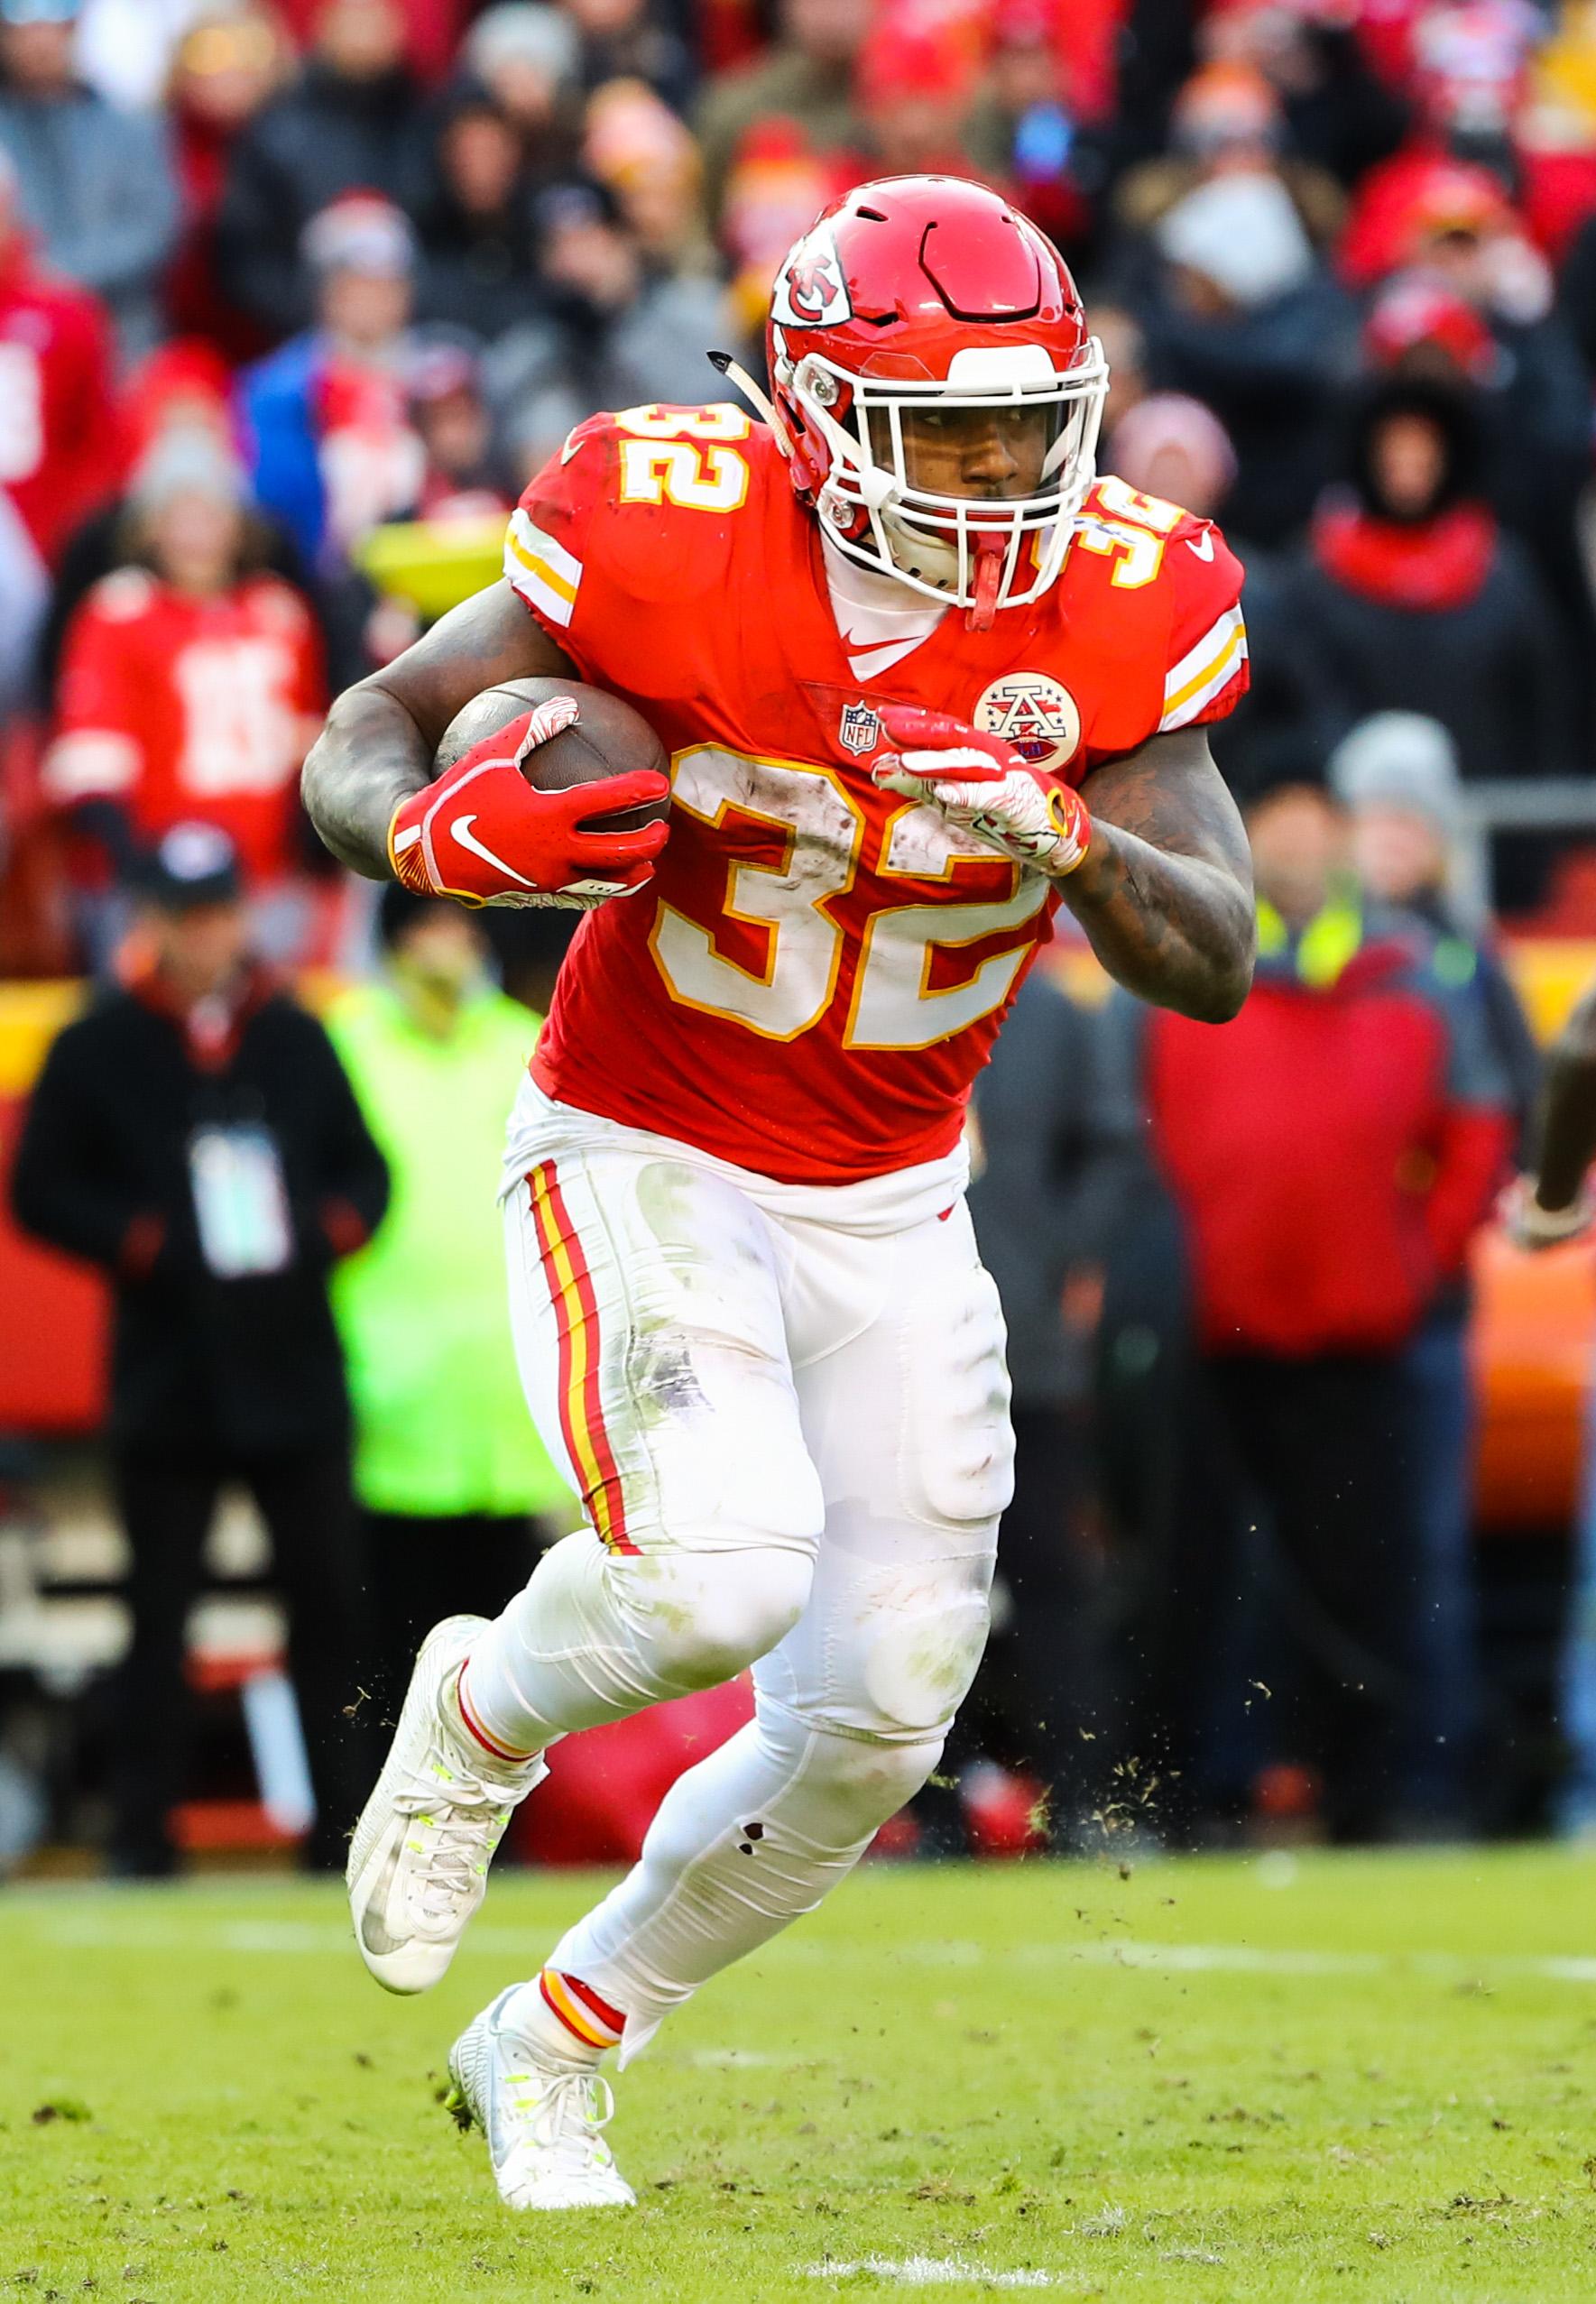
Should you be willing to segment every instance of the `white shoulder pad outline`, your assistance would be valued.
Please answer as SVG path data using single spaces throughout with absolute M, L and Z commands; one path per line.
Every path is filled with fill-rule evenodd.
M 826 327 L 851 318 L 853 309 L 831 226 L 819 225 L 797 244 L 780 270 L 775 285 L 771 318 L 779 326 L 798 327 Z

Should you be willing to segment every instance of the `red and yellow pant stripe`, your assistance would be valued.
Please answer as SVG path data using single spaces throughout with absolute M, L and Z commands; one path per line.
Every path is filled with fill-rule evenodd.
M 600 1335 L 596 1301 L 588 1265 L 561 1190 L 555 1161 L 547 1159 L 533 1168 L 527 1177 L 540 1258 L 556 1314 L 558 1359 L 558 1378 L 561 1429 L 586 1507 L 601 1541 L 616 1553 L 635 1553 L 639 1547 L 628 1536 L 624 1495 L 606 1427 L 600 1393 Z
M 542 1970 L 539 1987 L 545 2002 L 568 2031 L 589 2047 L 601 2050 L 618 2044 L 624 2028 L 625 2017 L 580 1979 L 564 1975 L 551 1968 Z

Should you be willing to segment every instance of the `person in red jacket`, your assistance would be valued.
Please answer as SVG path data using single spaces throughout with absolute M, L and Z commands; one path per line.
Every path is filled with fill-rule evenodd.
M 76 866 L 85 939 L 97 963 L 108 960 L 125 922 L 124 887 L 143 856 L 176 822 L 207 821 L 228 834 L 254 898 L 285 895 L 303 860 L 297 773 L 328 702 L 320 641 L 308 603 L 290 584 L 249 567 L 250 538 L 240 470 L 214 434 L 196 428 L 165 435 L 134 478 L 127 542 L 140 549 L 144 565 L 120 567 L 90 590 L 68 628 L 53 741 L 44 760 L 44 786 L 81 836 Z M 263 933 L 274 938 L 268 906 Z
M 97 296 L 41 266 L 20 220 L 14 166 L 0 149 L 0 484 L 43 563 L 52 567 L 68 535 L 115 483 L 118 442 L 111 382 L 115 361 L 109 318 Z
M 1240 1534 L 1262 1501 L 1273 1540 L 1269 1728 L 1278 1757 L 1314 1771 L 1332 1836 L 1357 1839 L 1397 1829 L 1412 1741 L 1412 1667 L 1421 1567 L 1416 1516 L 1407 1506 L 1411 1405 L 1401 1357 L 1438 1293 L 1454 1279 L 1504 1172 L 1511 1138 L 1508 1086 L 1486 1038 L 1478 1002 L 1444 982 L 1433 934 L 1416 917 L 1361 906 L 1347 872 L 1345 819 L 1324 791 L 1293 787 L 1265 797 L 1249 822 L 1259 897 L 1260 958 L 1251 998 L 1222 1031 L 1149 1011 L 1139 1055 L 1153 1156 L 1182 1221 L 1196 1344 L 1191 1449 L 1160 1605 L 1167 1613 L 1155 1702 L 1189 1792 L 1219 1707 L 1241 1730 L 1245 1672 L 1226 1688 L 1214 1673 L 1238 1579 Z

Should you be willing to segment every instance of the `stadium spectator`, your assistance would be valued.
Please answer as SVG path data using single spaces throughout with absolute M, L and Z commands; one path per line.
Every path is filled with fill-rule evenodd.
M 1248 556 L 1246 602 L 1251 676 L 1249 690 L 1230 719 L 1215 726 L 1211 739 L 1217 760 L 1240 797 L 1250 796 L 1283 780 L 1313 779 L 1323 757 L 1316 695 L 1302 675 L 1296 637 L 1283 629 L 1287 608 L 1281 570 L 1274 556 L 1253 550 Z M 1219 518 L 1234 484 L 1238 467 L 1233 445 L 1212 411 L 1187 395 L 1161 392 L 1137 398 L 1115 423 L 1107 453 L 1107 467 L 1140 492 L 1171 501 L 1204 518 Z
M 1169 152 L 1142 163 L 1121 178 L 1113 198 L 1114 224 L 1132 251 L 1154 239 L 1162 219 L 1188 195 L 1223 176 L 1268 177 L 1283 188 L 1311 245 L 1321 253 L 1333 245 L 1345 212 L 1338 186 L 1324 171 L 1303 161 L 1288 146 L 1284 112 L 1278 97 L 1261 71 L 1244 62 L 1216 62 L 1201 69 L 1182 88 L 1172 110 Z
M 138 539 L 128 497 L 133 477 L 168 432 L 208 431 L 228 456 L 236 458 L 236 439 L 231 404 L 232 381 L 226 361 L 203 339 L 171 339 L 135 368 L 121 396 L 115 440 L 114 489 L 106 501 L 73 530 L 62 550 L 40 649 L 40 692 L 53 697 L 67 631 L 87 592 L 117 567 L 139 563 Z M 291 582 L 302 582 L 303 567 L 289 538 L 255 509 L 261 564 Z
M 368 1589 L 383 1692 L 401 1698 L 417 1645 L 434 1623 L 462 1610 L 493 1616 L 521 1589 L 533 1567 L 532 1516 L 567 1516 L 570 1497 L 543 1451 L 522 1399 L 505 1316 L 503 1239 L 491 1193 L 466 1180 L 492 1177 L 502 1154 L 506 1107 L 537 1036 L 540 1020 L 492 984 L 485 937 L 468 914 L 388 886 L 380 905 L 381 980 L 346 992 L 328 1015 L 328 1028 L 393 1180 L 389 1212 L 371 1241 L 338 1267 L 332 1300 L 346 1359 L 355 1428 L 355 1490 L 366 1516 Z
M 252 1492 L 272 1537 L 276 1581 L 290 1612 L 288 1662 L 299 1700 L 318 1810 L 306 1856 L 316 1866 L 342 1867 L 346 1824 L 366 1786 L 361 1735 L 342 1718 L 358 1690 L 364 1645 L 358 1546 L 348 1484 L 348 1400 L 326 1286 L 332 1265 L 370 1236 L 387 1202 L 386 1170 L 323 1030 L 250 959 L 248 921 L 231 843 L 213 825 L 179 825 L 159 844 L 143 884 L 146 965 L 56 1039 L 31 1100 L 13 1177 L 13 1210 L 25 1230 L 107 1273 L 114 1289 L 110 1425 L 115 1496 L 129 1544 L 132 1639 L 120 1683 L 109 1863 L 120 1875 L 159 1875 L 175 1867 L 168 1816 L 184 1789 L 188 1718 L 184 1687 L 187 1614 L 201 1583 L 203 1546 L 223 1482 L 240 1479 Z
M 580 39 L 579 75 L 583 88 L 593 92 L 618 79 L 632 79 L 647 87 L 678 114 L 687 111 L 698 78 L 691 51 L 678 32 L 659 17 L 649 0 L 565 0 L 565 12 L 577 27 Z
M 272 338 L 242 306 L 220 263 L 217 222 L 234 144 L 287 78 L 292 59 L 273 19 L 263 5 L 212 5 L 198 16 L 179 44 L 173 60 L 169 100 L 183 206 L 182 235 L 166 284 L 167 317 L 177 334 L 206 336 L 235 364 L 263 353 Z
M 629 407 L 653 401 L 697 403 L 714 394 L 716 381 L 706 355 L 725 330 L 725 302 L 718 283 L 708 280 L 652 276 L 621 221 L 613 197 L 599 185 L 580 182 L 550 188 L 539 197 L 538 217 L 542 245 L 547 315 L 510 332 L 489 354 L 484 365 L 487 389 L 518 470 L 529 477 L 594 409 Z
M 472 26 L 461 54 L 465 75 L 483 83 L 522 134 L 529 165 L 539 181 L 567 174 L 574 163 L 580 136 L 580 40 L 570 16 L 545 0 L 509 0 L 490 9 Z
M 169 76 L 179 43 L 199 12 L 203 0 L 78 0 L 76 66 L 84 81 L 121 109 L 139 109 L 159 106 L 169 86 Z
M 693 121 L 704 156 L 706 193 L 713 218 L 718 221 L 733 163 L 752 131 L 777 123 L 791 125 L 806 150 L 819 155 L 848 156 L 848 173 L 861 173 L 851 163 L 868 145 L 854 98 L 853 67 L 871 17 L 852 0 L 781 0 L 779 41 L 761 59 L 710 84 L 701 97 Z
M 410 209 L 425 197 L 427 157 L 421 92 L 405 66 L 406 24 L 397 0 L 325 0 L 317 16 L 310 56 L 301 80 L 267 106 L 234 144 L 216 227 L 217 264 L 230 290 L 272 341 L 306 327 L 312 317 L 318 265 L 306 258 L 304 234 L 311 220 L 346 193 L 378 193 Z
M 844 153 L 817 152 L 798 123 L 779 117 L 756 123 L 742 136 L 732 155 L 718 202 L 718 238 L 730 264 L 732 309 L 747 339 L 758 342 L 769 306 L 770 280 L 786 253 L 820 209 L 846 188 L 853 165 Z
M 702 170 L 697 147 L 683 122 L 639 81 L 615 80 L 595 91 L 587 106 L 582 161 L 586 172 L 609 188 L 646 263 L 655 275 L 717 274 L 721 262 L 707 234 L 702 206 Z
M 1355 356 L 1355 333 L 1350 303 L 1317 256 L 1285 180 L 1271 170 L 1247 170 L 1214 174 L 1170 205 L 1151 234 L 1157 259 L 1151 279 L 1133 300 L 1145 336 L 1149 379 L 1157 387 L 1186 392 L 1204 401 L 1218 416 L 1235 444 L 1240 475 L 1226 513 L 1230 528 L 1249 542 L 1275 546 L 1293 533 L 1309 511 L 1321 482 L 1341 393 Z
M 429 84 L 445 78 L 454 64 L 466 21 L 474 12 L 475 0 L 398 0 L 399 11 L 405 27 L 405 60 Z M 311 44 L 325 0 L 273 0 L 273 5 L 301 48 Z
M 126 539 L 146 564 L 119 568 L 90 591 L 68 631 L 52 743 L 43 768 L 45 788 L 77 833 L 77 880 L 83 934 L 96 965 L 108 964 L 125 923 L 128 889 L 146 849 L 176 824 L 198 818 L 224 829 L 235 844 L 276 952 L 293 949 L 303 925 L 294 876 L 303 859 L 296 775 L 327 703 L 320 643 L 303 596 L 254 565 L 243 472 L 212 432 L 194 428 L 164 434 L 134 477 Z
M 983 1259 L 998 1285 L 1008 1332 L 1016 1447 L 1015 1496 L 1001 1524 L 1000 1578 L 1008 1597 L 958 1732 L 953 1768 L 975 1750 L 1025 1771 L 1042 1790 L 1054 1838 L 1066 1841 L 1083 1809 L 1082 1725 L 1092 1714 L 1101 1676 L 1092 1623 L 1094 1576 L 1082 1526 L 1089 1490 L 1087 1414 L 1102 1270 L 1128 1147 L 1136 1139 L 1139 1117 L 1102 1052 L 1100 1019 L 1036 972 L 1027 981 L 977 1089 L 975 1109 L 980 1165 L 969 1197 Z
M 1568 671 L 1557 647 L 1555 617 L 1518 539 L 1504 533 L 1482 494 L 1481 434 L 1474 403 L 1444 383 L 1397 379 L 1376 383 L 1362 398 L 1351 428 L 1347 479 L 1322 499 L 1310 539 L 1287 581 L 1303 680 L 1320 693 L 1324 718 L 1337 733 L 1382 709 L 1417 712 L 1440 722 L 1454 740 L 1464 778 L 1548 775 L 1564 771 L 1573 753 Z M 1536 860 L 1527 843 L 1502 843 L 1503 900 L 1522 905 L 1538 886 Z
M 1362 336 L 1369 364 L 1377 373 L 1441 380 L 1470 398 L 1482 431 L 1482 485 L 1503 523 L 1523 539 L 1559 610 L 1565 649 L 1572 666 L 1588 664 L 1596 633 L 1579 523 L 1579 503 L 1591 463 L 1591 383 L 1573 336 L 1560 317 L 1511 318 L 1496 309 L 1479 268 L 1468 264 L 1444 276 L 1431 269 L 1398 273 L 1382 286 L 1370 304 Z
M 1471 1824 L 1480 1714 L 1472 1538 L 1476 1404 L 1467 1348 L 1472 1298 L 1465 1267 L 1440 1289 L 1404 1356 L 1404 1378 L 1412 1394 L 1411 1509 L 1420 1542 L 1422 1603 L 1416 1627 L 1416 1744 L 1405 1795 L 1408 1812 L 1437 1829 L 1457 1830 Z M 1351 816 L 1352 864 L 1366 900 L 1422 919 L 1435 939 L 1431 964 L 1460 998 L 1473 998 L 1502 1081 L 1517 1139 L 1521 1139 L 1539 1086 L 1540 1056 L 1499 952 L 1459 885 L 1456 849 L 1462 797 L 1454 745 L 1438 723 L 1416 714 L 1385 712 L 1364 723 L 1343 741 L 1328 761 L 1328 781 Z
M 515 122 L 482 82 L 460 81 L 442 99 L 436 119 L 434 153 L 435 183 L 418 220 L 422 252 L 417 300 L 422 319 L 467 328 L 484 340 L 493 340 L 529 316 L 539 303 L 538 246 L 522 136 Z
M 148 351 L 160 333 L 161 281 L 180 224 L 178 191 L 165 124 L 157 115 L 120 111 L 75 77 L 74 49 L 78 0 L 0 0 L 0 145 L 16 169 L 23 213 L 50 265 L 104 300 L 115 320 L 125 357 Z
M 110 387 L 111 337 L 105 309 L 93 294 L 42 267 L 18 211 L 18 184 L 14 164 L 0 146 L 0 483 L 41 563 L 54 565 L 75 526 L 114 484 L 116 417 Z
M 1278 1757 L 1315 1770 L 1332 1836 L 1361 1839 L 1402 1826 L 1422 1566 L 1418 1534 L 1407 1503 L 1415 1429 L 1403 1357 L 1489 1209 L 1512 1136 L 1504 1088 L 1474 1002 L 1445 985 L 1423 933 L 1360 905 L 1348 881 L 1345 821 L 1324 792 L 1298 786 L 1256 803 L 1249 820 L 1259 899 L 1260 957 L 1253 995 L 1237 1020 L 1217 1034 L 1172 1014 L 1115 1009 L 1121 1029 L 1137 1039 L 1153 1148 L 1186 1231 L 1199 1356 L 1177 1514 L 1164 1565 L 1162 1643 L 1149 1680 L 1185 1793 L 1213 1763 L 1207 1741 L 1222 1702 L 1232 1735 L 1241 1719 L 1237 1696 L 1214 1682 L 1251 1498 L 1264 1503 L 1273 1536 L 1275 1615 L 1259 1675 L 1275 1695 L 1269 1719 Z
M 1301 159 L 1326 170 L 1342 186 L 1351 187 L 1397 149 L 1408 125 L 1409 109 L 1401 96 L 1373 69 L 1364 41 L 1365 28 L 1350 12 L 1273 5 L 1273 0 L 1243 0 L 1210 13 L 1204 27 L 1204 50 L 1211 61 L 1244 65 L 1266 77 L 1278 100 L 1290 149 Z
M 1093 252 L 1098 203 L 1106 188 L 1108 156 L 1104 138 L 1074 102 L 1067 69 L 1059 52 L 1057 12 L 1050 0 L 998 0 L 991 19 L 991 51 L 986 77 L 964 124 L 964 140 L 976 173 L 990 182 L 1005 184 L 1019 206 L 1079 267 Z
M 865 128 L 874 169 L 881 175 L 947 174 L 969 177 L 978 172 L 964 142 L 964 128 L 974 94 L 976 62 L 967 36 L 957 23 L 921 24 L 890 9 L 878 14 L 860 48 L 855 66 L 855 101 Z
M 403 383 L 414 346 L 410 335 L 417 244 L 407 217 L 389 201 L 353 193 L 326 208 L 305 230 L 303 254 L 316 286 L 317 326 L 249 370 L 240 382 L 240 405 L 249 437 L 254 492 L 291 533 L 309 568 L 337 569 L 355 540 L 413 502 L 422 475 L 423 452 L 407 419 Z

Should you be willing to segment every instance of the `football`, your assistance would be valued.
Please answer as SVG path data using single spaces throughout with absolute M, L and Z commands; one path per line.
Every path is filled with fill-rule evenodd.
M 537 789 L 559 790 L 641 770 L 668 774 L 668 757 L 657 733 L 635 709 L 611 693 L 579 681 L 554 677 L 536 677 L 501 684 L 481 692 L 457 714 L 445 733 L 435 756 L 435 771 L 441 774 L 475 746 L 523 714 L 556 696 L 569 696 L 578 703 L 581 716 L 569 727 L 536 749 L 523 763 L 523 772 Z M 595 827 L 620 831 L 639 829 L 668 815 L 669 798 L 599 816 L 590 820 Z

